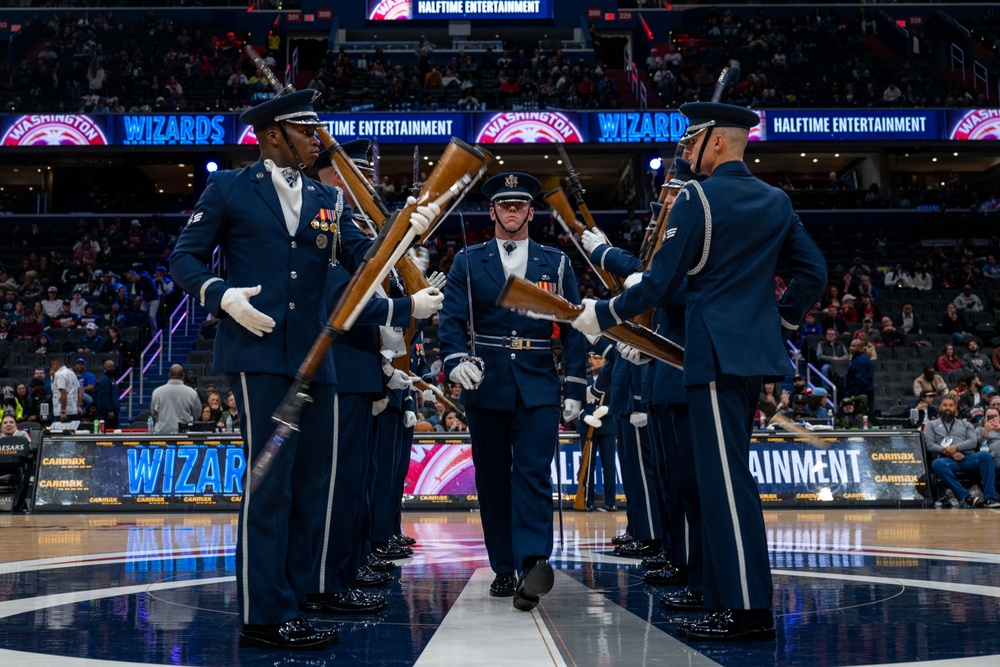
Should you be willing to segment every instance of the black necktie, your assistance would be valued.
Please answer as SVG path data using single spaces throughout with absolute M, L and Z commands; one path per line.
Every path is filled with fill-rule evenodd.
M 516 244 L 512 241 L 508 241 L 504 244 L 504 248 L 509 256 L 516 248 Z

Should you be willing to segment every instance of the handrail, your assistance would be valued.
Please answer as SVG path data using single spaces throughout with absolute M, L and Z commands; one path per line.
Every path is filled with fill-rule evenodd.
M 162 373 L 163 369 L 163 343 L 162 341 L 163 329 L 157 331 L 140 355 L 139 362 L 139 401 L 143 400 L 144 396 L 144 382 L 145 374 L 154 361 L 159 360 L 159 372 Z M 152 354 L 148 362 L 145 361 L 146 355 L 157 342 L 156 350 Z
M 988 95 L 989 82 L 988 81 L 988 69 L 983 63 L 978 60 L 973 60 L 973 85 L 974 91 L 978 91 L 978 81 L 982 81 L 984 88 Z
M 807 383 L 811 385 L 812 383 L 811 377 L 813 372 L 819 377 L 822 385 L 827 385 L 831 388 L 830 392 L 833 406 L 838 405 L 837 389 L 836 384 L 826 376 L 811 363 L 807 363 Z
M 950 68 L 954 71 L 956 61 L 961 66 L 963 82 L 966 78 L 965 63 L 965 55 L 964 50 L 955 43 L 951 43 L 950 48 L 951 53 Z
M 128 396 L 128 410 L 129 420 L 131 420 L 133 413 L 133 400 L 134 394 L 133 390 L 134 372 L 133 374 L 134 367 L 129 367 L 115 382 L 116 385 L 120 386 L 127 376 L 129 380 L 128 388 L 119 395 L 119 402 L 127 396 Z
M 171 314 L 168 321 L 167 330 L 167 359 L 173 359 L 172 350 L 172 346 L 174 334 L 179 326 L 185 322 L 185 335 L 188 333 L 187 324 L 191 313 L 189 308 L 190 294 L 186 294 Z M 184 310 L 175 323 L 175 318 L 182 309 Z

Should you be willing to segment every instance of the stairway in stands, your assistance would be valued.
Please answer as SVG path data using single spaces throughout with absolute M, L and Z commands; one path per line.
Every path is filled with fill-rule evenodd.
M 639 109 L 639 102 L 637 91 L 633 91 L 629 76 L 623 69 L 608 69 L 605 74 L 614 84 L 621 98 L 621 109 Z M 652 83 L 645 70 L 638 70 L 636 73 L 638 80 L 646 83 L 648 108 L 661 108 L 660 102 Z
M 149 365 L 144 377 L 142 393 L 139 393 L 140 384 L 138 375 L 133 383 L 135 393 L 130 414 L 128 407 L 128 397 L 122 399 L 122 411 L 132 419 L 141 412 L 148 410 L 153 390 L 167 382 L 169 367 L 174 363 L 185 365 L 189 354 L 194 348 L 200 326 L 206 317 L 206 310 L 196 305 L 192 311 L 186 334 L 184 323 L 177 327 L 169 354 L 166 335 L 168 331 L 163 332 L 163 353 L 162 373 L 158 358 L 150 364 L 148 356 L 155 352 L 155 346 L 148 351 L 146 361 Z M 125 391 L 124 385 L 119 391 Z

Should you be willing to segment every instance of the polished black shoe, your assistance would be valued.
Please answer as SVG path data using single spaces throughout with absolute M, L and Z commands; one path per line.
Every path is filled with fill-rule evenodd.
M 373 552 L 377 557 L 388 560 L 396 560 L 408 558 L 414 552 L 408 547 L 403 547 L 389 543 L 378 543 L 373 545 Z
M 541 597 L 550 591 L 554 583 L 554 571 L 547 560 L 543 559 L 537 561 L 526 569 L 518 582 L 514 595 L 513 606 L 522 611 L 530 611 L 538 605 Z
M 704 611 L 704 606 L 703 595 L 699 592 L 692 592 L 688 587 L 677 593 L 672 593 L 664 595 L 660 599 L 660 604 L 669 609 L 679 611 Z
M 373 613 L 385 609 L 388 605 L 387 601 L 379 594 L 366 594 L 357 589 L 344 593 L 322 594 L 310 594 L 307 599 L 306 609 L 312 612 L 331 613 L 335 614 L 342 613 Z
M 373 553 L 369 554 L 367 559 L 369 568 L 376 572 L 391 572 L 398 568 L 395 563 L 382 559 Z
M 620 545 L 614 549 L 614 553 L 622 557 L 637 558 L 641 558 L 657 554 L 660 550 L 660 546 L 658 542 L 644 542 L 636 540 L 628 544 Z
M 514 595 L 517 584 L 517 577 L 515 571 L 497 575 L 490 587 L 489 594 L 494 597 L 509 597 Z
M 683 585 L 688 583 L 688 570 L 686 566 L 675 566 L 673 567 L 665 567 L 659 570 L 652 570 L 646 571 L 643 575 L 643 581 L 648 584 L 653 585 Z
M 695 641 L 741 641 L 774 640 L 776 635 L 772 611 L 768 609 L 758 609 L 746 610 L 726 609 L 710 614 L 697 622 L 686 626 L 684 632 L 687 639 Z
M 614 512 L 618 511 L 618 510 L 617 506 L 613 505 L 605 505 L 602 509 L 603 511 L 608 512 Z
M 640 564 L 644 569 L 651 570 L 657 570 L 672 566 L 665 552 L 662 550 L 656 554 L 643 558 Z
M 393 536 L 392 541 L 402 546 L 414 546 L 418 541 L 414 538 L 401 533 Z
M 320 650 L 337 643 L 339 639 L 335 630 L 321 631 L 317 629 L 303 616 L 280 624 L 268 625 L 243 625 L 239 637 L 239 647 L 246 648 L 282 649 L 299 650 Z
M 620 535 L 617 535 L 610 540 L 612 544 L 617 545 L 627 544 L 635 540 L 630 533 L 627 532 Z
M 596 508 L 592 505 L 586 505 L 584 509 L 585 512 L 594 512 Z
M 381 586 L 392 580 L 392 576 L 386 572 L 377 572 L 367 565 L 363 565 L 358 570 L 356 578 L 356 584 L 360 587 L 372 587 Z

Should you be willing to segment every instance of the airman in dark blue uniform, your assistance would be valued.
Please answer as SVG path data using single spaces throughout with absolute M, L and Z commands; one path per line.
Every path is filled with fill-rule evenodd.
M 749 468 L 749 442 L 761 378 L 786 375 L 788 358 L 782 342 L 783 330 L 791 332 L 820 295 L 827 277 L 825 259 L 793 211 L 787 194 L 754 178 L 742 161 L 749 129 L 760 122 L 755 113 L 739 107 L 712 103 L 688 103 L 680 109 L 690 119 L 685 155 L 698 171 L 712 176 L 702 183 L 691 181 L 681 190 L 670 216 L 664 242 L 639 283 L 608 302 L 584 302 L 585 310 L 572 324 L 590 335 L 646 310 L 677 290 L 686 276 L 686 342 L 684 381 L 687 387 L 703 526 L 705 555 L 704 606 L 715 611 L 697 623 L 682 624 L 681 631 L 692 640 L 773 639 L 772 588 L 765 530 L 757 486 Z M 789 288 L 780 301 L 774 300 L 773 279 L 780 269 L 790 277 Z
M 445 290 L 445 302 L 440 316 L 439 335 L 446 376 L 463 386 L 462 403 L 466 406 L 485 541 L 492 569 L 497 575 L 490 592 L 495 596 L 514 596 L 514 607 L 530 611 L 551 587 L 554 575 L 548 561 L 553 541 L 553 509 L 550 467 L 556 449 L 560 412 L 560 383 L 552 353 L 553 323 L 494 305 L 508 275 L 518 275 L 579 304 L 579 288 L 568 257 L 561 251 L 530 241 L 527 226 L 535 214 L 530 202 L 541 192 L 540 183 L 530 175 L 516 172 L 497 175 L 485 182 L 483 192 L 491 200 L 490 217 L 495 223 L 496 239 L 464 249 L 456 255 Z M 566 365 L 565 399 L 561 415 L 568 421 L 578 418 L 586 387 L 584 372 L 586 339 L 568 326 L 559 327 Z M 482 359 L 483 368 L 471 361 L 467 327 L 474 329 L 472 351 Z M 515 572 L 522 574 L 515 585 Z
M 601 424 L 594 429 L 586 483 L 585 508 L 587 512 L 595 510 L 597 458 L 601 461 L 604 510 L 609 511 L 616 511 L 617 470 L 616 461 L 617 439 L 617 428 L 613 419 L 599 417 Z M 583 408 L 582 416 L 577 425 L 582 449 L 591 426 L 586 419 L 602 406 L 608 410 L 594 386 L 599 372 L 606 362 L 609 355 L 613 354 L 614 347 L 608 341 L 601 339 L 596 342 L 588 353 L 588 361 L 591 367 L 591 374 L 588 380 L 588 398 Z M 590 400 L 593 395 L 598 400 Z
M 291 387 L 296 386 L 295 374 L 326 323 L 335 266 L 341 263 L 353 273 L 371 244 L 354 224 L 341 192 L 302 175 L 300 171 L 315 160 L 319 152 L 315 129 L 320 123 L 311 103 L 317 91 L 307 90 L 275 98 L 245 112 L 240 119 L 254 128 L 262 158 L 245 169 L 215 172 L 210 179 L 177 243 L 171 259 L 171 272 L 178 283 L 221 320 L 215 342 L 214 367 L 227 375 L 238 403 L 249 469 L 274 429 L 271 416 Z M 337 378 L 332 358 L 326 357 L 311 380 L 312 402 L 302 410 L 298 430 L 286 441 L 260 486 L 251 493 L 244 482 L 237 548 L 237 594 L 241 623 L 240 646 L 286 649 L 321 649 L 336 641 L 336 634 L 317 630 L 302 614 L 311 585 L 313 556 L 320 537 L 314 515 L 323 501 L 334 448 L 333 406 Z M 218 244 L 229 268 L 226 278 L 216 276 L 207 266 Z M 420 212 L 415 224 L 426 226 L 435 214 L 429 210 Z

